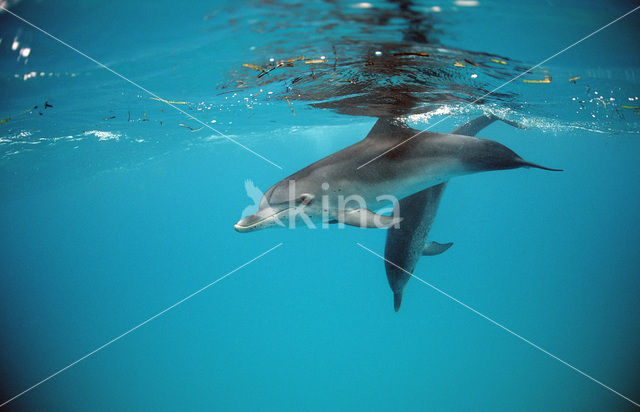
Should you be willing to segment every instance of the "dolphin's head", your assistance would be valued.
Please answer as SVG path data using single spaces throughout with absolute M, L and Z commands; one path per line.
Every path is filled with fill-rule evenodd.
M 234 225 L 235 230 L 241 233 L 264 229 L 274 226 L 286 227 L 295 225 L 296 221 L 306 220 L 320 220 L 322 210 L 320 196 L 315 194 L 320 192 L 310 185 L 286 179 L 269 188 L 261 199 L 258 212 L 242 219 Z

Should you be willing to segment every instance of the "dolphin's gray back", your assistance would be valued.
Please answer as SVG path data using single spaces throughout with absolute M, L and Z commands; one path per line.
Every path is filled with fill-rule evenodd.
M 348 181 L 351 193 L 342 193 L 346 196 L 353 194 L 374 197 L 381 193 L 392 194 L 398 198 L 402 198 L 454 177 L 472 173 L 521 167 L 526 165 L 519 156 L 500 143 L 485 139 L 480 139 L 470 136 L 497 119 L 490 116 L 482 116 L 462 126 L 453 133 L 438 133 L 413 129 L 399 120 L 390 118 L 382 118 L 377 121 L 365 139 L 315 162 L 282 181 L 294 180 L 298 182 L 308 179 L 318 185 L 323 182 Z M 283 190 L 276 190 L 273 198 L 286 196 L 275 196 L 277 192 L 287 193 Z

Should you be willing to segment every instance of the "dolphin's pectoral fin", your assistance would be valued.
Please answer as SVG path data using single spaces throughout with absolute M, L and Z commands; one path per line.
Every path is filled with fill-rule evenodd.
M 342 223 L 363 228 L 387 228 L 400 222 L 403 218 L 378 214 L 368 209 L 361 208 L 346 212 L 338 220 Z
M 437 242 L 431 242 L 426 243 L 422 253 L 423 256 L 434 256 L 442 253 L 449 249 L 453 244 L 452 242 L 441 244 Z

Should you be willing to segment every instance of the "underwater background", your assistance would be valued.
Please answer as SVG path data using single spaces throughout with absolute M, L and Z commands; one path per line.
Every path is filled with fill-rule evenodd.
M 530 161 L 565 170 L 561 174 L 526 168 L 454 178 L 445 193 L 430 238 L 455 245 L 442 255 L 420 259 L 414 274 L 634 401 L 640 401 L 640 168 L 640 56 L 638 52 L 639 10 L 494 92 L 489 92 L 639 5 L 638 1 L 580 1 L 308 2 L 284 1 L 100 2 L 92 0 L 53 2 L 23 0 L 8 9 L 142 87 L 146 92 L 4 11 L 0 21 L 0 404 L 267 251 L 264 255 L 0 408 L 12 411 L 209 410 L 234 411 L 419 410 L 624 411 L 639 407 L 414 279 L 407 285 L 401 310 L 395 314 L 382 260 L 357 244 L 383 254 L 386 231 L 374 229 L 273 229 L 242 235 L 232 227 L 252 200 L 244 190 L 248 179 L 263 191 L 288 175 L 365 137 L 378 116 L 396 115 L 418 129 L 447 132 L 478 115 L 489 112 L 530 127 L 523 131 L 497 121 L 477 135 L 497 140 Z

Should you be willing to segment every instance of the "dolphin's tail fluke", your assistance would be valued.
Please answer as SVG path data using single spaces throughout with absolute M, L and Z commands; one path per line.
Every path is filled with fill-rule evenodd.
M 565 171 L 562 169 L 556 169 L 547 167 L 530 162 L 526 161 L 522 159 L 519 159 L 518 162 L 521 166 L 522 167 L 528 167 L 537 168 L 549 171 Z
M 398 292 L 395 292 L 394 290 L 394 308 L 395 312 L 398 312 L 400 308 L 402 302 L 402 298 L 403 294 L 402 291 Z

